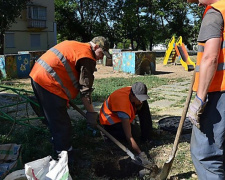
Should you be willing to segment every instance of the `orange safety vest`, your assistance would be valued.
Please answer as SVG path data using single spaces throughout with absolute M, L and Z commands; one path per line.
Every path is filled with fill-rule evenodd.
M 63 98 L 67 100 L 75 98 L 79 92 L 79 73 L 75 67 L 78 60 L 82 60 L 84 58 L 88 58 L 96 61 L 95 57 L 90 44 L 86 43 L 82 43 L 75 41 L 63 41 L 50 49 L 37 60 L 35 64 L 30 73 L 30 77 L 37 83 L 45 89 L 54 94 Z
M 213 79 L 209 87 L 208 92 L 223 91 L 225 90 L 225 48 L 225 26 L 224 28 L 222 38 L 222 42 L 220 52 L 218 59 L 218 65 L 217 70 Z M 196 72 L 194 85 L 193 86 L 193 91 L 197 91 L 199 82 L 199 73 L 201 60 L 204 52 L 204 49 L 205 43 L 198 43 L 198 48 L 197 61 L 195 71 Z M 209 9 L 213 8 L 221 12 L 222 15 L 224 20 L 224 27 L 225 25 L 225 0 L 221 0 L 209 6 L 208 5 L 204 13 L 203 17 L 204 19 L 204 16 Z
M 118 117 L 116 112 L 120 111 L 125 113 L 129 115 L 130 119 L 130 123 L 134 120 L 136 111 L 133 106 L 131 102 L 130 103 L 129 95 L 131 91 L 131 87 L 124 87 L 113 92 L 103 104 L 100 110 L 100 123 L 103 125 L 113 125 L 113 124 L 121 122 L 120 118 Z

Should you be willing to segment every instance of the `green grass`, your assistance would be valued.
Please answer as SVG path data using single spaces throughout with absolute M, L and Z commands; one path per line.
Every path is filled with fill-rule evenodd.
M 171 83 L 168 79 L 164 78 L 159 78 L 155 76 L 149 76 L 145 75 L 147 76 L 136 77 L 126 78 L 113 78 L 95 79 L 93 87 L 95 88 L 92 94 L 92 98 L 93 102 L 99 101 L 100 102 L 104 102 L 105 99 L 113 92 L 118 89 L 123 87 L 130 86 L 134 83 L 137 82 L 141 82 L 145 83 L 148 89 L 148 92 L 151 92 L 151 88 L 155 88 L 160 86 L 163 85 Z M 73 101 L 78 104 L 82 104 L 78 94 L 78 97 Z M 150 95 L 151 97 L 151 93 L 149 93 Z M 158 97 L 156 96 L 155 96 L 156 98 Z
M 18 124 L 14 124 L 6 120 L 2 119 L 0 119 L 1 123 L 0 130 L 0 144 L 14 143 L 21 144 L 22 146 L 22 158 L 24 163 L 26 163 L 38 159 L 36 158 L 41 158 L 48 155 L 50 151 L 51 153 L 52 151 L 52 147 L 49 140 L 50 138 L 48 131 L 44 132 L 40 131 L 41 130 L 32 129 L 28 127 L 19 125 Z
M 73 123 L 73 146 L 81 151 L 79 155 L 80 160 L 82 163 L 76 166 L 77 170 L 73 176 L 74 179 L 110 179 L 106 177 L 101 178 L 94 175 L 93 164 L 97 161 L 103 161 L 108 158 L 114 158 L 115 155 L 127 155 L 114 144 L 107 144 L 102 138 L 98 130 L 95 137 L 92 132 L 86 128 L 86 122 L 83 118 L 78 121 Z M 50 140 L 51 136 L 48 130 L 44 133 L 40 131 L 16 124 L 13 127 L 13 123 L 1 119 L 0 134 L 0 143 L 13 143 L 22 144 L 22 156 L 23 164 L 49 155 L 53 155 L 53 148 Z M 158 78 L 157 76 L 149 76 L 145 76 L 126 78 L 118 78 L 96 79 L 94 82 L 94 87 L 95 89 L 92 94 L 93 102 L 103 102 L 114 90 L 127 86 L 131 86 L 134 82 L 140 81 L 146 84 L 150 97 L 149 103 L 153 102 L 156 100 L 164 99 L 164 97 L 160 96 L 160 92 L 151 94 L 151 89 L 164 85 L 183 81 L 181 78 L 175 79 Z M 185 152 L 189 152 L 188 143 L 183 143 L 181 149 L 178 153 L 171 173 L 175 174 L 182 173 L 179 167 L 185 167 L 186 172 L 193 171 L 193 166 L 191 166 L 190 156 L 188 153 L 188 159 Z M 170 153 L 174 138 L 174 135 L 167 135 L 159 134 L 157 139 L 163 142 L 162 145 L 156 147 L 152 150 L 150 146 L 145 144 L 140 145 L 143 149 L 150 150 L 156 156 L 162 151 L 161 155 Z M 26 89 L 31 89 L 30 84 L 20 84 L 20 85 L 12 83 L 10 87 Z M 151 110 L 153 117 L 160 110 L 156 108 Z M 157 131 L 158 125 L 153 119 L 153 127 L 154 131 Z M 181 178 L 191 179 L 190 174 L 184 174 Z M 78 96 L 74 103 L 81 104 L 80 98 Z M 165 159 L 159 160 L 160 167 L 165 161 Z M 179 104 L 183 104 L 184 100 L 183 98 Z M 132 179 L 140 179 L 134 176 Z M 170 150 L 164 152 L 165 148 Z M 129 147 L 125 142 L 125 146 Z
M 93 96 L 93 101 L 102 101 L 108 97 L 112 92 L 118 89 L 123 87 L 130 86 L 134 83 L 139 81 L 145 83 L 148 89 L 149 90 L 154 87 L 158 87 L 159 86 L 167 83 L 166 79 L 161 79 L 154 76 L 145 76 L 141 77 L 123 78 L 115 78 L 99 79 L 95 80 L 94 85 L 95 91 L 94 89 Z
M 48 130 L 44 132 L 28 127 L 12 123 L 6 120 L 1 119 L 0 134 L 0 143 L 16 143 L 22 145 L 22 156 L 23 164 L 38 159 L 45 157 L 49 155 L 54 156 L 54 153 L 52 145 L 50 141 L 51 136 Z M 74 176 L 77 179 L 90 178 L 94 179 L 93 170 L 86 170 L 91 168 L 91 164 L 97 159 L 105 158 L 109 151 L 112 152 L 108 148 L 112 147 L 107 147 L 102 138 L 99 131 L 96 132 L 98 133 L 94 136 L 92 132 L 86 128 L 86 122 L 83 118 L 78 121 L 73 123 L 73 146 L 80 149 L 83 153 L 81 158 L 83 161 L 87 161 L 83 170 L 78 171 Z M 145 83 L 150 93 L 151 89 L 163 85 L 168 84 L 168 80 L 160 78 L 153 76 L 141 76 L 143 77 L 121 78 L 95 79 L 94 86 L 95 90 L 92 94 L 93 102 L 98 101 L 102 102 L 115 90 L 126 86 L 130 86 L 134 83 L 138 81 Z M 30 89 L 30 84 L 23 84 L 23 83 L 18 86 L 18 84 L 8 82 L 7 86 L 14 88 Z M 79 104 L 81 99 L 78 97 L 75 101 Z M 119 150 L 120 153 L 125 155 L 123 151 Z M 116 147 L 113 143 L 111 146 Z M 157 126 L 153 123 L 155 128 Z M 17 168 L 23 168 L 22 166 Z M 97 176 L 95 179 L 99 179 Z M 78 169 L 81 167 L 77 167 Z M 43 127 L 42 125 L 39 126 Z

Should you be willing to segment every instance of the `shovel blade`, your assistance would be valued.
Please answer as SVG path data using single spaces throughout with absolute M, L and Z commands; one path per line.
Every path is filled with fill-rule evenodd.
M 167 161 L 165 162 L 160 174 L 160 180 L 166 180 L 168 176 L 173 163 L 174 157 L 171 158 Z

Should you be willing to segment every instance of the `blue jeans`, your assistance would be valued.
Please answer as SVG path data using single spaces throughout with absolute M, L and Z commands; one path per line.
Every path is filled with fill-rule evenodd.
M 208 93 L 208 102 L 200 119 L 200 126 L 201 126 L 200 130 L 194 126 L 192 130 L 191 145 L 191 152 L 192 160 L 194 164 L 199 180 L 225 180 L 225 165 L 224 163 L 225 159 L 224 154 L 225 140 L 224 142 L 225 136 L 225 92 L 214 92 L 212 93 Z

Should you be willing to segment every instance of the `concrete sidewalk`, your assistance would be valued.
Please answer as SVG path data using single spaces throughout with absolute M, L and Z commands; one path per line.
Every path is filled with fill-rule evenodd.
M 153 97 L 157 97 L 158 100 L 154 101 L 152 98 L 153 102 L 149 104 L 151 110 L 152 109 L 154 113 L 155 111 L 155 115 L 166 116 L 168 115 L 173 116 L 181 116 L 186 99 L 188 92 L 190 84 L 190 80 L 186 80 L 182 82 L 178 82 L 168 85 L 164 85 L 156 88 L 152 88 L 149 92 L 150 98 L 152 93 Z

